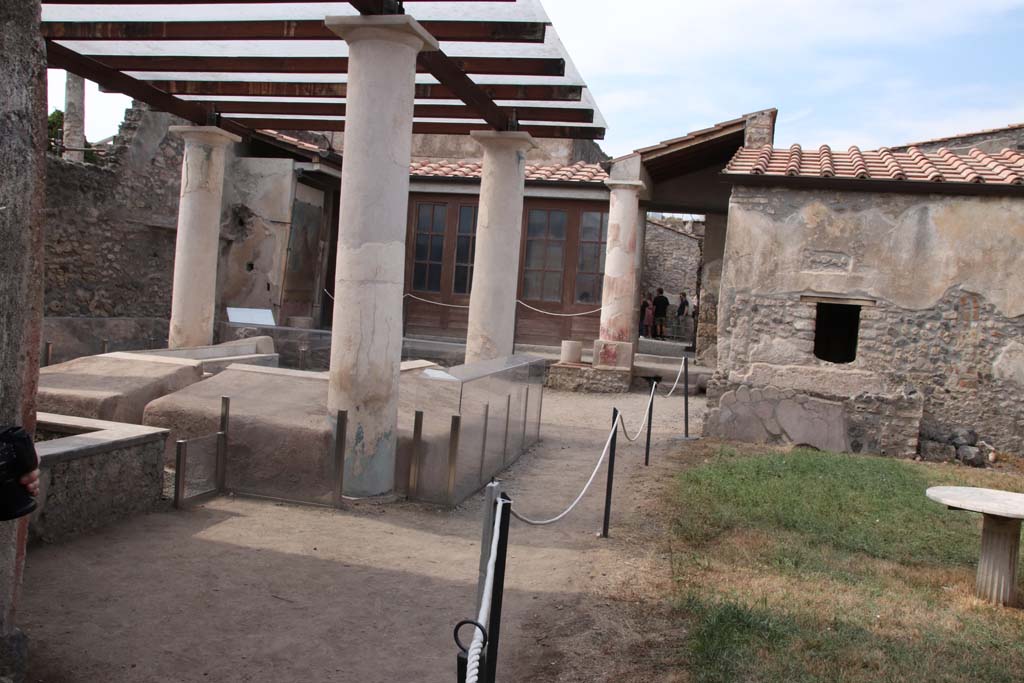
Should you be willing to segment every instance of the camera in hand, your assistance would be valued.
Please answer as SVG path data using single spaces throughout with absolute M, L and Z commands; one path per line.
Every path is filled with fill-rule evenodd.
M 31 513 L 36 509 L 36 501 L 19 481 L 22 477 L 37 468 L 38 460 L 32 438 L 23 428 L 15 427 L 0 428 L 0 520 L 5 521 L 15 519 Z

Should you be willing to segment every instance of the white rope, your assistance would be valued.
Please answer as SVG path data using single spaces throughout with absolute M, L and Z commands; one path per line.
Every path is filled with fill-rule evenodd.
M 650 406 L 654 399 L 658 382 L 653 382 L 648 404 L 644 410 L 644 418 L 635 436 L 630 437 L 620 412 L 619 416 L 622 421 L 623 433 L 627 440 L 634 443 L 640 436 L 647 424 L 648 419 L 650 415 Z
M 328 289 L 324 288 L 323 290 L 326 295 L 333 301 L 336 299 Z
M 621 422 L 621 413 L 611 429 L 600 457 L 590 477 L 578 495 L 568 507 L 558 515 L 550 519 L 544 520 L 534 520 L 518 513 L 513 506 L 510 511 L 512 516 L 528 525 L 541 526 L 552 524 L 562 519 L 572 511 L 584 496 L 594 480 L 604 460 L 608 453 L 612 439 Z
M 555 313 L 536 308 L 528 304 L 521 300 L 517 300 L 518 304 L 538 313 L 555 317 L 576 317 L 590 315 L 601 312 L 601 308 L 590 311 L 579 313 Z M 457 305 L 444 303 L 423 298 L 407 293 L 404 296 L 421 302 L 443 307 L 459 309 L 466 309 L 471 308 L 467 305 Z
M 518 303 L 526 308 L 539 313 L 555 317 L 576 317 L 590 315 L 601 312 L 602 308 L 594 309 L 595 310 L 579 313 L 554 313 L 536 308 L 526 303 L 521 300 L 517 300 Z
M 672 396 L 677 387 L 679 383 L 680 377 L 682 376 L 685 364 L 686 364 L 686 356 L 684 355 L 681 361 L 677 376 L 673 385 L 671 389 L 665 396 L 667 398 Z
M 502 506 L 506 504 L 506 500 L 499 498 L 497 502 L 494 525 L 483 593 L 476 621 L 480 624 L 486 624 L 490 627 L 488 621 L 491 605 L 493 589 L 495 568 L 500 532 Z M 479 676 L 480 658 L 484 644 L 482 631 L 474 626 L 474 636 L 467 653 L 467 666 L 466 683 L 477 683 Z
M 426 299 L 408 293 L 403 296 L 409 298 L 410 298 L 418 301 L 443 307 L 459 309 L 469 309 L 469 305 L 457 305 L 434 301 Z

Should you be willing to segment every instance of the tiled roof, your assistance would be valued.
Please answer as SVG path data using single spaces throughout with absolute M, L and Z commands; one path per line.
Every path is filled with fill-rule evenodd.
M 852 180 L 872 180 L 1012 186 L 1024 185 L 1024 153 L 1008 149 L 996 154 L 988 154 L 976 149 L 958 155 L 943 147 L 935 152 L 923 152 L 915 146 L 903 151 L 893 151 L 887 148 L 864 152 L 854 145 L 846 151 L 833 151 L 826 144 L 815 150 L 803 150 L 800 145 L 794 145 L 788 149 L 765 147 L 759 149 L 743 148 L 738 151 L 723 172 L 727 174 L 812 178 L 830 178 Z
M 603 183 L 609 176 L 600 165 L 579 162 L 569 165 L 560 164 L 544 165 L 527 165 L 526 170 L 526 181 L 591 183 Z M 452 161 L 430 162 L 423 161 L 412 163 L 410 167 L 412 177 L 459 178 L 470 178 L 477 179 L 482 177 L 482 164 L 478 162 L 462 161 Z

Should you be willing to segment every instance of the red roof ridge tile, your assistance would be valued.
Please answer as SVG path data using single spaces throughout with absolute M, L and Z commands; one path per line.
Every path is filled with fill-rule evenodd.
M 891 179 L 903 181 L 907 180 L 906 174 L 896 159 L 894 155 L 888 147 L 881 147 L 878 151 L 879 156 L 886 168 L 888 174 Z
M 941 173 L 921 150 L 915 146 L 911 146 L 907 152 L 911 158 L 917 165 L 928 181 L 933 182 L 944 182 L 945 178 Z
M 937 153 L 940 157 L 957 171 L 967 182 L 974 183 L 984 183 L 985 181 L 983 177 L 960 157 L 955 154 L 945 147 L 940 147 Z
M 798 144 L 793 144 L 790 148 L 786 171 L 786 175 L 791 176 L 798 176 L 800 173 L 800 169 L 802 158 L 802 147 Z
M 855 145 L 851 145 L 848 149 L 848 153 L 853 163 L 853 171 L 855 176 L 859 179 L 866 179 L 870 178 L 870 174 L 868 170 L 864 156 L 859 147 Z
M 835 177 L 836 174 L 834 162 L 832 156 L 832 151 L 829 145 L 824 144 L 819 147 L 819 167 L 818 172 L 821 177 Z
M 771 144 L 767 144 L 762 147 L 755 163 L 751 170 L 752 173 L 760 175 L 767 173 L 768 167 L 772 156 L 773 150 Z

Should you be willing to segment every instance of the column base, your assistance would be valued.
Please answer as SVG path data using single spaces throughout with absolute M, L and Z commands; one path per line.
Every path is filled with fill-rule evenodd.
M 609 370 L 621 370 L 632 371 L 633 363 L 633 344 L 628 342 L 605 341 L 599 339 L 594 342 L 593 364 L 595 368 Z
M 996 605 L 1014 606 L 1017 600 L 1016 579 L 1020 540 L 1021 520 L 1001 517 L 985 514 L 983 520 L 981 550 L 976 582 L 976 596 Z
M 18 628 L 14 628 L 12 632 L 4 636 L 0 636 L 0 680 L 8 680 L 12 683 L 24 683 L 27 671 L 28 657 L 28 636 Z

